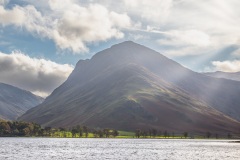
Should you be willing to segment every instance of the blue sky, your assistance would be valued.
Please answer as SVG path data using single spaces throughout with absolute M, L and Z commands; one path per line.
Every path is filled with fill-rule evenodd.
M 65 80 L 71 72 L 78 60 L 90 58 L 97 52 L 109 47 L 114 44 L 129 40 L 142 44 L 155 50 L 191 69 L 198 72 L 215 71 L 235 72 L 240 71 L 240 12 L 239 8 L 240 4 L 240 0 L 201 0 L 197 1 L 191 0 L 157 0 L 153 1 L 145 0 L 121 0 L 117 1 L 103 0 L 70 0 L 66 1 L 62 0 L 41 0 L 37 1 L 27 0 L 0 0 L 0 82 L 9 83 L 37 94 L 44 96 L 48 95 L 51 91 Z M 42 83 L 47 79 L 51 84 Z

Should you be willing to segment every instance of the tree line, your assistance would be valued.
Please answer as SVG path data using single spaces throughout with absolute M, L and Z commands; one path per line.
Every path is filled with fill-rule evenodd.
M 22 122 L 14 121 L 13 122 L 9 121 L 1 121 L 0 124 L 0 136 L 33 136 L 43 134 L 44 130 L 42 130 L 40 125 L 35 123 Z
M 225 134 L 221 133 L 222 134 L 216 133 L 212 133 L 208 131 L 205 133 L 195 133 L 181 132 L 183 133 L 168 132 L 167 130 L 163 131 L 163 132 L 156 129 L 152 129 L 144 130 L 137 129 L 136 131 L 135 129 L 135 137 L 138 138 L 157 138 L 155 137 L 164 138 L 199 138 L 213 138 L 217 139 L 222 138 L 226 138 L 230 139 L 235 138 L 239 138 L 240 136 L 240 132 L 239 134 L 235 134 L 229 133 Z
M 156 130 L 158 129 L 153 129 L 143 130 L 137 129 L 135 132 L 135 137 L 138 138 L 154 138 L 158 137 L 167 138 L 174 138 L 178 137 L 178 138 L 180 137 L 181 138 L 185 137 L 183 138 L 188 138 L 188 132 L 184 132 L 181 134 L 178 133 L 176 136 L 175 132 L 168 132 L 166 129 L 164 132 L 160 131 Z
M 74 127 L 66 129 L 61 127 L 57 128 L 48 127 L 42 128 L 39 124 L 35 123 L 26 122 L 20 121 L 2 121 L 4 120 L 0 121 L 0 136 L 3 137 L 25 137 L 31 136 L 38 137 L 63 137 L 67 138 L 71 137 L 75 138 L 79 137 L 80 138 L 84 138 L 82 137 L 88 138 L 91 133 L 91 137 L 100 138 L 106 138 L 115 137 L 119 135 L 119 133 L 117 130 L 105 128 L 106 129 L 92 129 L 86 126 L 82 126 L 78 125 Z
M 0 136 L 3 137 L 22 137 L 26 136 L 33 137 L 61 137 L 70 138 L 68 137 L 77 138 L 86 138 L 90 137 L 99 138 L 114 138 L 120 135 L 118 130 L 105 128 L 103 129 L 96 129 L 90 128 L 86 126 L 82 126 L 78 125 L 68 129 L 60 127 L 58 128 L 54 128 L 48 127 L 42 128 L 39 124 L 35 123 L 26 122 L 20 121 L 6 121 L 0 120 Z M 191 133 L 185 132 L 179 133 L 164 131 L 160 131 L 156 129 L 152 128 L 152 129 L 143 130 L 139 129 L 135 130 L 135 132 L 133 136 L 128 136 L 128 138 L 217 138 L 215 139 L 222 138 L 229 138 L 227 139 L 236 138 L 236 134 L 228 133 L 224 135 L 222 134 L 207 132 L 204 134 L 200 134 L 202 135 Z M 239 134 L 238 137 L 239 139 Z
M 92 134 L 94 138 L 105 138 L 114 137 L 114 138 L 119 135 L 119 132 L 117 130 L 105 128 L 106 129 L 92 129 L 85 126 L 81 127 L 82 126 L 78 125 L 76 126 L 71 129 L 70 130 L 72 137 L 83 137 L 88 138 L 90 132 Z M 63 128 L 59 128 L 62 130 L 63 132 Z

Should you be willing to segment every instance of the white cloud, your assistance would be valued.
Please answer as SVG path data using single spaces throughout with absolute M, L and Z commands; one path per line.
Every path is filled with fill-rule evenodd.
M 135 16 L 140 16 L 141 18 L 142 19 L 148 22 L 153 22 L 159 24 L 163 23 L 167 19 L 170 12 L 170 10 L 172 6 L 172 0 L 157 0 L 153 1 L 145 0 L 123 0 L 125 4 L 126 7 L 125 7 L 129 14 L 131 14 Z
M 7 10 L 3 7 L 5 6 L 0 5 L 0 24 L 4 25 L 3 26 L 12 24 L 19 25 L 21 26 L 25 20 L 25 16 L 24 12 L 23 12 L 21 7 L 17 6 L 16 6 L 11 10 Z
M 161 39 L 157 40 L 158 44 L 161 46 L 167 46 L 171 48 L 167 50 L 167 54 L 170 56 L 180 56 L 193 55 L 197 55 L 205 53 L 209 53 L 210 50 L 214 48 L 211 43 L 210 36 L 202 31 L 198 30 L 171 30 L 166 32 L 162 32 L 154 30 L 152 31 L 158 33 L 162 35 Z M 211 49 L 209 46 L 212 46 Z
M 23 7 L 15 5 L 12 9 L 5 9 L 4 6 L 0 6 L 0 25 L 5 26 L 9 25 L 13 25 L 21 29 L 23 28 L 35 35 L 38 36 L 42 37 L 46 37 L 51 38 L 52 36 L 52 31 L 51 24 L 53 23 L 51 19 L 47 17 L 44 17 L 41 12 L 38 11 L 34 6 L 30 5 L 25 6 Z
M 214 61 L 213 60 L 212 65 L 215 67 L 211 69 L 214 71 L 218 71 L 229 72 L 239 72 L 240 70 L 240 62 L 239 60 L 235 60 L 233 61 Z
M 190 0 L 171 0 L 167 1 L 159 0 L 155 1 L 139 0 L 123 0 L 125 3 L 125 9 L 134 21 L 142 20 L 142 25 L 148 32 L 160 34 L 151 39 L 151 41 L 157 41 L 160 45 L 168 45 L 168 49 L 164 52 L 171 56 L 178 56 L 197 55 L 206 53 L 208 54 L 216 52 L 223 47 L 226 46 L 239 44 L 240 30 L 240 23 L 239 19 L 240 15 L 240 11 L 238 8 L 240 1 L 236 0 L 231 0 L 227 1 L 223 0 L 211 0 L 202 2 Z
M 129 38 L 132 39 L 136 40 L 135 41 L 143 39 L 150 39 L 149 36 L 145 36 L 140 34 L 129 34 Z
M 141 31 L 152 33 L 161 33 L 150 37 L 149 41 L 154 42 L 159 42 L 161 44 L 168 45 L 168 49 L 164 52 L 176 56 L 196 55 L 204 53 L 217 52 L 221 47 L 239 44 L 240 30 L 240 11 L 238 8 L 240 5 L 240 0 L 204 0 L 203 2 L 190 0 L 157 0 L 153 1 L 145 0 L 122 0 L 118 1 L 100 0 L 70 0 L 66 1 L 60 0 L 42 0 L 41 2 L 28 0 L 22 0 L 31 5 L 21 7 L 17 5 L 9 10 L 1 6 L 0 13 L 0 24 L 5 25 L 16 23 L 15 25 L 26 28 L 30 32 L 38 36 L 45 37 L 53 40 L 58 48 L 63 49 L 67 49 L 75 53 L 84 52 L 88 51 L 88 46 L 95 42 L 104 41 L 121 38 L 127 33 L 126 37 L 138 41 L 144 40 L 132 35 L 134 34 L 141 35 Z M 157 49 L 162 49 L 160 44 Z M 1 4 L 6 1 L 0 0 Z M 187 51 L 184 53 L 179 51 Z
M 51 93 L 54 89 L 64 82 L 72 71 L 73 70 L 73 66 L 66 64 L 58 64 L 49 60 L 34 58 L 32 58 L 20 52 L 14 52 L 10 54 L 5 54 L 0 52 L 0 82 L 9 84 L 28 90 L 41 96 L 46 96 Z
M 125 12 L 130 16 L 133 23 L 131 30 L 127 30 L 131 36 L 132 32 L 135 28 L 134 34 L 141 34 L 135 31 L 143 32 L 157 33 L 149 39 L 149 41 L 161 43 L 157 47 L 162 50 L 161 44 L 168 45 L 165 53 L 172 56 L 178 56 L 197 55 L 206 53 L 210 55 L 210 52 L 215 53 L 223 47 L 239 44 L 240 30 L 240 23 L 239 19 L 240 15 L 240 11 L 237 7 L 240 6 L 240 0 L 228 0 L 230 1 L 220 0 L 197 1 L 189 0 L 158 0 L 154 1 L 144 0 L 125 0 L 110 2 L 107 0 L 92 0 L 96 3 L 100 3 L 114 10 L 118 10 L 118 12 Z M 141 22 L 140 29 L 133 24 Z M 132 35 L 133 40 L 136 40 L 133 36 Z M 142 41 L 139 38 L 137 41 Z M 182 51 L 186 51 L 183 54 Z
M 0 0 L 0 5 L 4 5 L 3 6 L 9 3 L 9 0 Z
M 193 45 L 200 45 L 199 50 L 207 51 L 212 50 L 212 54 L 221 48 L 225 46 L 226 47 L 230 45 L 235 45 L 239 43 L 238 38 L 239 40 L 240 34 L 240 21 L 238 21 L 240 14 L 239 9 L 236 7 L 240 5 L 240 1 L 234 0 L 225 1 L 223 0 L 212 0 L 201 2 L 189 0 L 182 0 L 184 1 L 179 1 L 173 5 L 172 9 L 168 17 L 166 29 L 169 30 L 169 27 L 174 28 L 179 31 L 184 30 L 195 30 L 200 31 L 205 34 L 199 34 L 194 38 L 192 40 L 193 44 L 189 44 L 184 47 L 188 48 Z M 183 43 L 186 39 L 182 39 Z M 171 45 L 175 45 L 174 41 Z M 190 53 L 195 51 L 193 49 Z M 181 36 L 184 37 L 184 35 Z
M 69 6 L 69 8 L 62 10 L 62 17 L 58 21 L 56 29 L 54 31 L 54 39 L 57 45 L 62 49 L 67 48 L 71 48 L 73 52 L 87 51 L 86 45 L 84 44 L 88 43 L 109 40 L 107 39 L 114 38 L 123 38 L 124 34 L 118 29 L 130 26 L 130 18 L 125 14 L 120 14 L 113 12 L 109 12 L 105 7 L 96 4 L 92 4 L 87 7 L 82 7 L 78 5 L 74 4 Z M 54 8 L 59 7 L 59 10 L 61 10 L 62 6 L 54 6 Z
M 10 25 L 14 25 L 18 27 L 25 28 L 28 32 L 32 33 L 37 36 L 52 39 L 59 49 L 67 49 L 75 53 L 85 52 L 88 51 L 87 44 L 100 41 L 104 41 L 108 40 L 112 38 L 123 38 L 124 34 L 121 30 L 131 25 L 131 21 L 129 17 L 125 13 L 121 14 L 109 10 L 103 6 L 98 4 L 91 4 L 82 6 L 74 1 L 65 1 L 62 3 L 58 1 L 54 0 L 49 0 L 49 9 L 41 11 L 37 10 L 35 6 L 31 5 L 23 6 L 16 6 L 11 9 L 7 9 L 1 5 L 0 8 L 0 22 L 3 26 Z
M 210 43 L 210 39 L 209 35 L 201 31 L 197 30 L 182 30 L 184 31 L 177 30 L 173 30 L 171 31 L 165 32 L 164 37 L 165 35 L 164 39 L 160 39 L 158 42 L 163 45 L 172 45 L 174 44 L 176 46 L 197 46 L 202 47 L 209 46 L 211 42 Z

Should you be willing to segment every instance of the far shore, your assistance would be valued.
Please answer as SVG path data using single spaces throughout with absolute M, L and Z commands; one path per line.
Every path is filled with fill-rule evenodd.
M 128 136 L 121 137 L 123 136 L 115 137 L 107 137 L 109 138 L 103 137 L 72 137 L 52 137 L 42 136 L 44 137 L 36 136 L 22 136 L 24 137 L 16 136 L 11 136 L 7 137 L 8 136 L 4 137 L 0 137 L 1 138 L 41 138 L 61 139 L 131 139 L 148 140 L 205 140 L 214 141 L 212 140 L 221 141 L 225 141 L 229 143 L 240 143 L 240 140 L 238 139 L 233 139 L 221 138 L 217 139 L 213 138 L 190 138 L 192 137 L 186 138 L 182 138 L 178 137 L 174 138 L 170 137 L 170 138 L 159 137 L 153 138 L 147 137 L 149 138 L 139 138 Z

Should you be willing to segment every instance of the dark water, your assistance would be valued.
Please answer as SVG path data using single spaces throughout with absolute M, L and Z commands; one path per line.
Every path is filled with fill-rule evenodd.
M 54 138 L 0 138 L 0 160 L 18 160 L 16 159 L 25 160 L 36 160 L 81 159 L 99 160 L 108 159 L 121 159 L 119 160 L 134 159 L 138 160 L 154 159 L 159 160 L 163 159 L 190 160 L 194 159 L 205 160 L 240 160 L 240 143 L 229 143 L 229 141 L 221 140 L 171 140 L 137 139 L 68 139 L 60 138 L 62 139 Z

